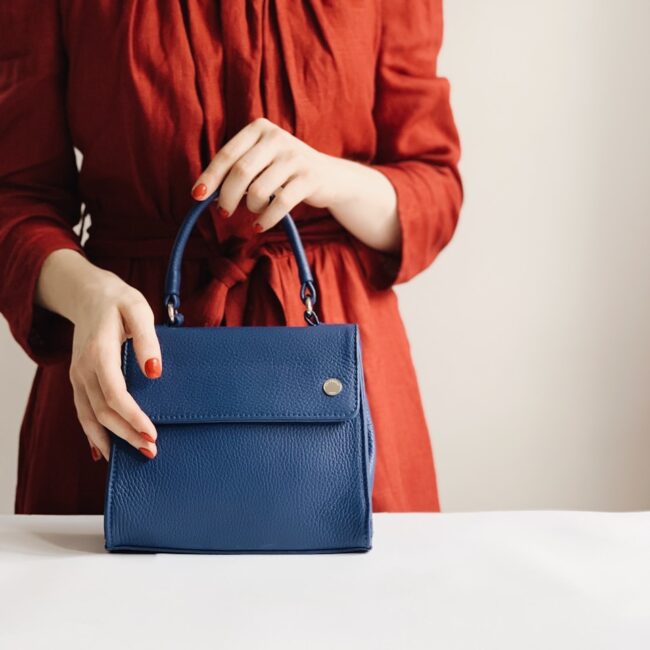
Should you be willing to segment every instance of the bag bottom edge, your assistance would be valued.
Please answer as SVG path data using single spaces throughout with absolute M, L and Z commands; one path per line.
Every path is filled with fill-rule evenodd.
M 368 546 L 349 547 L 341 548 L 294 549 L 194 549 L 149 547 L 130 545 L 119 545 L 117 546 L 105 546 L 105 550 L 111 553 L 144 553 L 148 554 L 155 553 L 196 554 L 230 555 L 241 554 L 259 554 L 263 555 L 272 554 L 325 554 L 348 553 L 365 553 L 372 549 L 372 545 Z

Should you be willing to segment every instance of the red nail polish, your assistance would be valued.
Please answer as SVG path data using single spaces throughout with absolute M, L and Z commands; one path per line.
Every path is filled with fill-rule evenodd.
M 91 455 L 93 459 L 95 462 L 100 460 L 102 456 L 101 457 L 101 453 L 95 446 L 91 447 Z
M 261 224 L 257 222 L 256 221 L 253 225 L 253 229 L 255 233 L 259 233 L 262 232 L 263 228 Z
M 149 358 L 145 363 L 145 373 L 148 378 L 160 378 L 162 371 L 159 359 L 157 358 Z
M 142 447 L 138 449 L 143 455 L 150 459 L 154 459 L 155 455 L 153 452 L 148 449 L 144 447 Z
M 192 189 L 192 197 L 196 200 L 201 200 L 205 198 L 207 191 L 207 186 L 202 182 Z
M 147 440 L 148 442 L 155 443 L 156 441 L 156 439 L 148 433 L 146 432 L 140 432 L 141 436 Z
M 224 218 L 225 219 L 230 217 L 230 213 L 222 207 L 218 205 L 218 214 L 220 218 Z

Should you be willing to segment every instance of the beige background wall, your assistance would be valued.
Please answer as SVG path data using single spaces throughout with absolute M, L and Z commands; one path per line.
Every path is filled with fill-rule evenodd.
M 614 510 L 650 509 L 650 72 L 650 42 L 647 37 L 650 3 L 645 0 L 549 0 L 541 4 L 530 0 L 446 0 L 446 36 L 439 70 L 452 81 L 452 99 L 462 139 L 466 201 L 455 239 L 427 272 L 399 290 L 432 433 L 443 510 L 556 508 Z M 3 320 L 0 329 L 0 512 L 12 512 L 18 429 L 34 368 L 11 339 Z

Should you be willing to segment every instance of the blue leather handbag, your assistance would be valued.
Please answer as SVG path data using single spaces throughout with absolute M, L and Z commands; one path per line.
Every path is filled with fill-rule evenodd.
M 369 551 L 372 547 L 372 493 L 375 463 L 375 439 L 364 383 L 358 324 L 323 324 L 313 309 L 317 299 L 315 285 L 296 225 L 288 213 L 281 220 L 298 264 L 306 326 L 184 327 L 180 306 L 180 270 L 184 249 L 199 215 L 218 195 L 218 190 L 204 200 L 195 202 L 182 223 L 173 246 L 166 276 L 164 302 L 169 322 L 156 325 L 165 368 L 159 379 L 148 379 L 138 367 L 130 338 L 122 346 L 122 369 L 129 392 L 158 428 L 157 457 L 149 459 L 112 432 L 104 511 L 105 548 L 109 551 L 200 553 L 320 553 Z

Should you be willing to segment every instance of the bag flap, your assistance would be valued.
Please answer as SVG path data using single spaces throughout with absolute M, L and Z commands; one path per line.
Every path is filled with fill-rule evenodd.
M 123 344 L 122 368 L 129 392 L 154 423 L 195 423 L 225 421 L 332 421 L 348 419 L 358 414 L 360 395 L 360 348 L 357 324 L 320 324 L 315 326 L 213 327 L 172 327 L 165 325 L 155 326 L 162 352 L 162 376 L 157 379 L 148 379 L 141 371 L 135 358 L 131 338 Z

